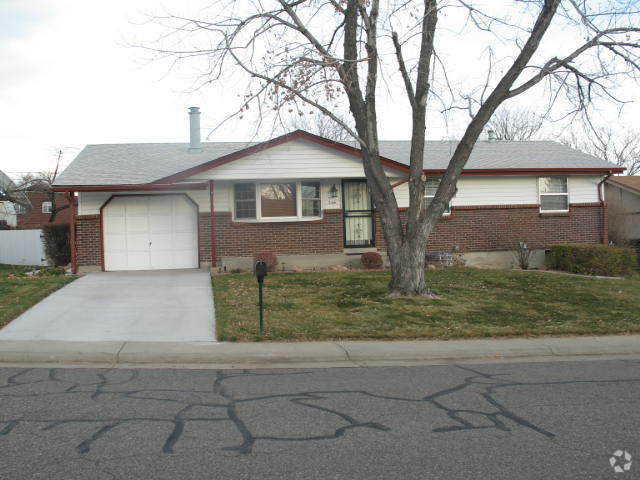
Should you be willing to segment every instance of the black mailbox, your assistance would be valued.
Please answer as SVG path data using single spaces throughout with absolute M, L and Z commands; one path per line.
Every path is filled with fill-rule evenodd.
M 263 283 L 264 279 L 267 275 L 267 272 L 268 268 L 266 262 L 260 260 L 255 263 L 254 271 L 255 269 L 255 274 L 259 283 Z
M 255 262 L 254 271 L 256 277 L 259 284 L 259 320 L 260 336 L 264 335 L 264 323 L 263 300 L 263 287 L 264 279 L 267 275 L 268 268 L 266 262 L 259 260 Z

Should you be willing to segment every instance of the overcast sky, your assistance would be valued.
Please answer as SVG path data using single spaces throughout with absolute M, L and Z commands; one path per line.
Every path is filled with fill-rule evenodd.
M 53 168 L 56 148 L 65 148 L 65 164 L 87 143 L 161 142 L 188 141 L 187 107 L 198 104 L 202 109 L 203 138 L 238 94 L 233 85 L 217 86 L 195 92 L 188 92 L 190 70 L 167 74 L 167 64 L 150 63 L 143 53 L 129 46 L 138 40 L 145 27 L 138 24 L 145 13 L 157 12 L 160 2 L 152 0 L 0 0 L 0 169 L 13 176 L 19 173 Z M 381 103 L 381 139 L 406 139 L 409 135 L 409 120 L 405 100 L 391 98 Z M 245 140 L 250 136 L 250 130 L 237 120 L 216 131 L 210 140 Z M 438 120 L 429 131 L 430 138 L 447 138 L 457 132 L 457 127 Z M 463 67 L 473 74 L 473 60 L 462 59 L 469 46 L 460 41 L 458 49 Z M 622 119 L 612 118 L 614 122 L 630 122 L 639 115 L 637 105 L 627 108 Z M 177 5 L 174 0 L 166 0 L 164 4 Z M 637 86 L 628 88 L 630 92 L 638 92 Z

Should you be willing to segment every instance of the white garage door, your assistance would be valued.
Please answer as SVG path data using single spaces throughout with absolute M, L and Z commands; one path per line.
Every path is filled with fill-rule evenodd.
M 103 209 L 103 225 L 105 270 L 138 270 L 198 268 L 198 247 L 197 214 L 196 206 L 183 195 L 167 195 L 145 196 L 132 195 L 113 198 Z

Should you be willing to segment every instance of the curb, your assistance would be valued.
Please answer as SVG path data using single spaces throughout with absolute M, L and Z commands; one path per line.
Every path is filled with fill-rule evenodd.
M 414 364 L 434 362 L 452 362 L 461 360 L 528 359 L 618 355 L 640 355 L 640 335 L 624 336 L 578 337 L 548 337 L 520 339 L 492 339 L 435 341 L 414 341 L 288 342 L 240 343 L 206 342 L 116 342 L 20 341 L 0 341 L 0 364 L 107 364 L 113 366 L 160 365 L 197 365 L 208 368 L 218 366 L 232 367 L 275 368 L 350 366 Z

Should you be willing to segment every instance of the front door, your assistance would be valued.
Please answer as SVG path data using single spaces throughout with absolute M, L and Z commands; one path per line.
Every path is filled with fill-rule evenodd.
M 344 180 L 342 185 L 343 197 L 344 227 L 344 244 L 345 248 L 356 248 L 371 247 L 375 246 L 374 225 L 374 220 L 372 203 L 366 182 L 363 180 Z

